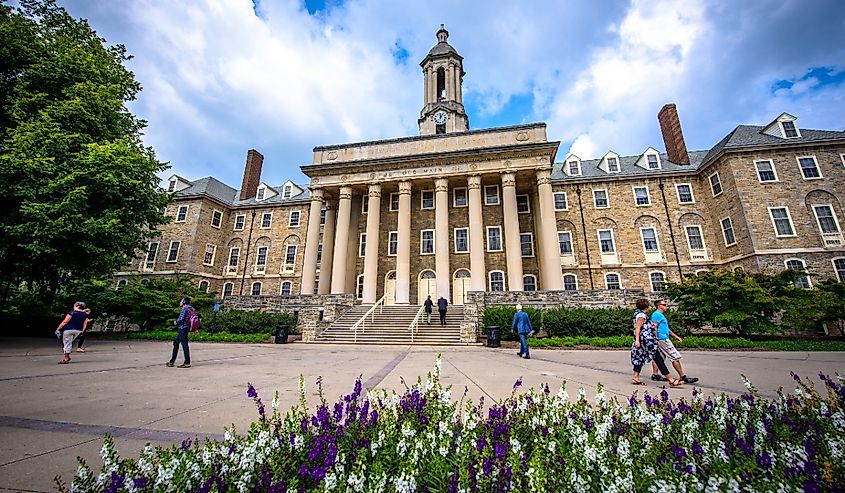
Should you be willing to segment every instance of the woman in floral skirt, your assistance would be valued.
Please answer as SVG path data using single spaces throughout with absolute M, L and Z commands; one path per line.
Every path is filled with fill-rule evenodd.
M 671 378 L 669 371 L 658 349 L 655 331 L 648 316 L 644 311 L 649 307 L 649 301 L 640 298 L 636 302 L 636 310 L 633 318 L 634 332 L 634 340 L 631 350 L 631 360 L 633 367 L 631 382 L 635 385 L 644 385 L 640 378 L 640 373 L 643 365 L 654 359 L 661 373 L 673 388 L 684 384 L 681 380 Z

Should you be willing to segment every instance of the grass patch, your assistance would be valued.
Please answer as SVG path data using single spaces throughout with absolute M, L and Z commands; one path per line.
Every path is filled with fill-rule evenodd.
M 270 334 L 236 334 L 224 332 L 219 332 L 211 333 L 202 331 L 197 334 L 190 333 L 189 340 L 193 342 L 221 342 L 244 343 L 264 343 L 268 342 Z M 176 331 L 158 330 L 153 331 L 135 332 L 128 332 L 121 335 L 127 339 L 156 340 L 173 340 L 176 336 Z
M 675 343 L 678 348 L 735 350 L 742 349 L 760 349 L 780 351 L 845 351 L 845 342 L 841 341 L 819 340 L 783 340 L 755 341 L 742 337 L 694 336 L 684 337 L 683 343 Z M 540 348 L 588 346 L 599 348 L 630 348 L 632 341 L 631 336 L 587 337 L 576 336 L 578 337 L 567 337 L 535 338 L 529 339 L 529 346 Z

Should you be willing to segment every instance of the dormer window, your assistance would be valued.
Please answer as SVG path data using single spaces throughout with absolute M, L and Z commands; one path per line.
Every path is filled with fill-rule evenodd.
M 781 124 L 783 132 L 785 138 L 795 138 L 800 136 L 794 122 L 790 121 L 782 121 Z
M 292 186 L 288 184 L 284 186 L 283 191 L 283 199 L 290 199 L 292 194 Z
M 614 157 L 611 157 L 607 159 L 607 169 L 609 173 L 617 173 L 620 171 L 619 166 L 618 159 Z
M 173 192 L 175 189 L 177 182 L 177 180 L 173 179 L 174 180 L 170 180 L 168 190 L 168 192 Z
M 257 189 L 256 200 L 263 200 L 265 197 L 266 189 L 265 187 L 261 187 Z
M 568 162 L 568 174 L 571 176 L 580 176 L 581 172 L 580 161 L 572 160 Z
M 647 155 L 647 159 L 648 169 L 652 170 L 655 169 L 659 169 L 660 167 L 658 156 L 653 154 L 649 154 L 651 155 Z

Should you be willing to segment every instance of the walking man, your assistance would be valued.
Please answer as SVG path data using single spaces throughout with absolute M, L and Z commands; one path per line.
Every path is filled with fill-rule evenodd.
M 429 295 L 425 301 L 424 304 L 424 311 L 426 314 L 426 319 L 427 325 L 431 325 L 431 319 L 433 308 L 433 301 L 431 300 L 431 296 Z
M 527 342 L 527 337 L 529 333 L 533 332 L 533 328 L 528 314 L 522 311 L 522 304 L 516 304 L 516 312 L 512 324 L 512 329 L 516 329 L 520 340 L 520 351 L 516 354 L 525 359 L 531 359 Z
M 173 347 L 171 359 L 166 363 L 166 367 L 174 367 L 177 356 L 180 343 L 183 349 L 184 363 L 178 366 L 180 368 L 191 368 L 190 353 L 188 343 L 188 333 L 190 329 L 190 318 L 194 313 L 194 309 L 190 305 L 190 298 L 184 297 L 180 302 L 180 312 L 178 317 L 174 323 L 177 329 L 177 335 L 173 342 Z
M 442 326 L 446 325 L 446 316 L 448 303 L 446 299 L 441 296 L 437 303 L 440 317 L 440 321 Z
M 679 343 L 683 341 L 682 338 L 670 330 L 668 321 L 664 314 L 668 306 L 667 300 L 659 300 L 655 303 L 656 309 L 651 315 L 651 319 L 657 328 L 658 348 L 663 357 L 667 361 L 671 361 L 672 365 L 682 381 L 690 384 L 695 383 L 700 379 L 693 377 L 689 377 L 685 374 L 681 364 L 682 357 L 680 353 L 673 344 L 670 336 L 675 338 Z M 652 379 L 662 381 L 664 377 L 660 376 L 653 367 L 653 372 Z M 656 368 L 656 363 L 652 363 Z

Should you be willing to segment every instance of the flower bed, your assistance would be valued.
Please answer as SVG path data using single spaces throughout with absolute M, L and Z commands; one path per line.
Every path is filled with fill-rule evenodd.
M 71 491 L 355 491 L 451 491 L 843 491 L 845 440 L 845 381 L 820 375 L 826 391 L 820 392 L 794 375 L 797 385 L 794 395 L 781 394 L 774 400 L 763 399 L 747 381 L 748 391 L 736 399 L 722 395 L 707 397 L 694 390 L 692 401 L 672 401 L 665 390 L 656 395 L 633 396 L 623 402 L 606 398 L 600 386 L 594 404 L 586 400 L 583 388 L 572 403 L 564 387 L 555 394 L 547 386 L 522 392 L 519 379 L 510 398 L 489 407 L 452 398 L 451 388 L 441 386 L 439 357 L 433 371 L 402 394 L 364 391 L 358 379 L 352 392 L 332 404 L 325 401 L 318 381 L 319 406 L 314 414 L 308 411 L 304 383 L 300 378 L 300 404 L 281 416 L 277 393 L 268 416 L 264 403 L 250 384 L 248 394 L 257 405 L 259 416 L 243 437 L 234 428 L 227 430 L 224 440 L 164 448 L 148 446 L 137 460 L 119 458 L 108 435 L 102 451 L 103 469 L 96 474 L 81 461 Z

